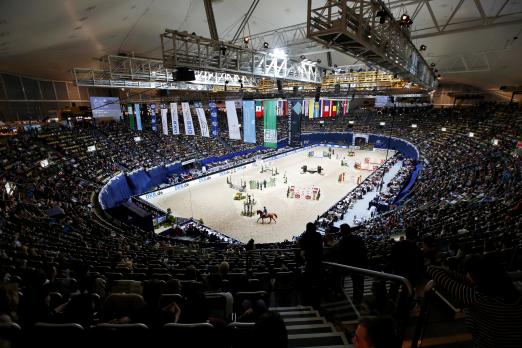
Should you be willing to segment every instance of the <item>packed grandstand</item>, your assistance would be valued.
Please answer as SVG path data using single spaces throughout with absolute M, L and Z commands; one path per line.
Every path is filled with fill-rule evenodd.
M 438 108 L 424 107 L 359 110 L 323 119 L 302 119 L 302 134 L 357 133 L 404 139 L 418 149 L 419 158 L 404 160 L 402 168 L 376 200 L 387 207 L 361 222 L 350 232 L 364 241 L 365 260 L 358 263 L 344 255 L 346 231 L 333 226 L 355 201 L 382 184 L 382 177 L 398 160 L 394 157 L 311 223 L 323 232 L 318 259 L 327 262 L 319 271 L 313 268 L 308 233 L 312 227 L 299 225 L 294 226 L 295 239 L 276 243 L 242 243 L 195 220 L 179 218 L 161 235 L 117 218 L 102 209 L 98 195 L 111 178 L 138 170 L 191 160 L 197 165 L 169 175 L 148 190 L 178 184 L 288 149 L 284 144 L 278 149 L 262 148 L 263 123 L 257 119 L 257 145 L 227 139 L 225 133 L 212 137 L 179 135 L 170 137 L 151 130 L 147 118 L 136 142 L 137 131 L 130 129 L 128 121 L 103 123 L 79 122 L 52 123 L 18 132 L 0 143 L 0 179 L 3 197 L 0 201 L 0 276 L 4 283 L 0 288 L 0 315 L 20 325 L 22 331 L 35 333 L 12 338 L 15 347 L 52 334 L 43 323 L 76 323 L 61 333 L 75 346 L 93 344 L 103 337 L 104 342 L 126 342 L 130 345 L 171 334 L 183 345 L 227 347 L 253 346 L 266 332 L 277 333 L 279 318 L 286 324 L 290 346 L 305 346 L 305 328 L 291 327 L 315 309 L 350 335 L 350 321 L 361 315 L 392 315 L 398 324 L 400 339 L 416 339 L 406 328 L 417 327 L 414 311 L 422 306 L 418 293 L 428 279 L 438 275 L 425 267 L 442 265 L 454 271 L 464 271 L 464 260 L 477 253 L 502 266 L 504 271 L 516 271 L 522 268 L 522 158 L 517 150 L 522 132 L 522 109 L 514 104 L 485 103 L 472 107 Z M 358 297 L 354 269 L 336 269 L 334 262 L 405 277 L 408 283 L 365 274 L 364 291 Z M 408 260 L 408 268 L 394 250 L 402 241 L 405 235 L 423 244 L 419 258 Z M 508 343 L 520 339 L 520 317 L 512 319 L 504 333 Z M 284 117 L 278 117 L 277 131 L 279 140 L 288 137 L 288 123 Z M 197 164 L 210 157 L 217 158 L 231 153 L 240 155 L 207 164 L 204 172 Z M 155 208 L 137 200 L 135 204 L 148 213 L 159 214 Z M 347 344 L 346 337 L 332 336 L 331 346 Z M 335 311 L 340 300 L 343 304 L 354 317 Z M 348 289 L 353 298 L 343 296 L 345 288 L 343 273 L 350 282 Z M 112 325 L 129 324 L 127 331 L 115 330 Z M 164 325 L 168 323 L 191 324 L 186 327 Z M 515 301 L 511 307 L 515 312 L 522 304 Z M 257 327 L 262 316 L 267 327 Z M 335 145 L 352 145 L 339 139 Z M 223 122 L 219 128 L 223 133 L 227 126 Z M 94 143 L 96 151 L 86 151 Z

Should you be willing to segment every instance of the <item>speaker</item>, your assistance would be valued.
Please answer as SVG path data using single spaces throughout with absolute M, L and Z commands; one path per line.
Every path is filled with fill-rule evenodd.
M 390 96 L 390 102 L 393 103 L 394 103 L 394 97 L 392 96 Z
M 339 94 L 340 92 L 340 84 L 335 84 L 334 87 L 334 93 Z
M 298 89 L 299 87 L 298 86 L 294 86 L 293 89 L 293 94 L 297 94 L 298 93 Z
M 195 75 L 194 71 L 187 68 L 178 68 L 175 74 L 175 80 L 178 81 L 182 82 L 187 81 L 194 81 L 195 79 Z
M 282 92 L 283 87 L 282 85 L 282 81 L 280 80 L 276 80 L 278 92 Z
M 165 89 L 160 89 L 160 97 L 168 97 L 169 95 L 169 90 Z

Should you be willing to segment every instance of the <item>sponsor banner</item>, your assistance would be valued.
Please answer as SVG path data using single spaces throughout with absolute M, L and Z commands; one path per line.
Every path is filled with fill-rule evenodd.
M 172 126 L 172 132 L 174 135 L 178 135 L 180 134 L 179 125 L 179 119 L 177 107 L 177 103 L 170 103 L 171 122 Z
M 209 105 L 211 121 L 211 133 L 212 137 L 217 137 L 218 135 L 218 111 L 217 106 L 215 102 L 210 102 Z
M 200 128 L 201 134 L 204 137 L 210 137 L 209 130 L 206 118 L 205 113 L 200 102 L 196 102 L 198 103 L 195 103 L 195 108 Z
M 168 110 L 163 106 L 160 111 L 161 112 L 162 126 L 163 133 L 164 135 L 168 135 L 169 133 L 168 123 L 167 116 L 167 112 Z
M 289 135 L 288 133 L 289 145 L 292 147 L 301 145 L 301 117 L 303 110 L 303 101 L 300 99 L 288 99 L 290 111 L 289 109 L 288 129 Z
M 157 131 L 156 118 L 156 104 L 150 104 L 150 108 L 151 120 L 152 129 L 153 131 Z
M 256 143 L 256 138 L 255 115 L 255 102 L 252 100 L 243 100 L 243 125 L 244 143 Z
M 129 121 L 130 129 L 133 130 L 135 129 L 134 122 L 134 118 L 133 113 L 132 106 L 130 103 L 128 106 L 128 111 Z
M 264 146 L 270 148 L 277 148 L 277 133 L 276 100 L 265 100 L 264 103 Z
M 226 107 L 229 132 L 229 137 L 230 139 L 241 140 L 240 130 L 236 109 L 235 101 L 231 100 L 227 100 L 225 103 Z
M 142 131 L 141 114 L 140 108 L 140 104 L 135 104 L 135 112 L 137 128 L 138 131 Z
M 194 136 L 195 134 L 192 118 L 189 103 L 187 102 L 182 102 L 182 111 L 185 127 L 185 134 Z

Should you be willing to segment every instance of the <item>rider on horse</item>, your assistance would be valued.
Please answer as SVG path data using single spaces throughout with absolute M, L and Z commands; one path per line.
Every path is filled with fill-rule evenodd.
M 263 207 L 263 212 L 264 216 L 267 216 L 268 212 L 266 206 Z

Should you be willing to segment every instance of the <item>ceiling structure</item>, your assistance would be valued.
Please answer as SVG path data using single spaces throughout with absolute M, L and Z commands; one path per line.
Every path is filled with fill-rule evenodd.
M 160 35 L 167 28 L 211 37 L 203 0 L 56 0 L 36 1 L 3 0 L 0 4 L 0 71 L 35 77 L 62 80 L 72 80 L 71 67 L 98 68 L 102 56 L 121 53 L 148 58 L 161 59 L 161 46 Z M 405 12 L 412 18 L 411 35 L 415 46 L 426 45 L 427 49 L 421 53 L 428 63 L 434 63 L 442 76 L 442 82 L 453 82 L 471 85 L 479 88 L 498 90 L 500 85 L 522 85 L 522 69 L 518 66 L 522 52 L 522 38 L 518 38 L 522 29 L 522 0 L 383 0 L 396 18 Z M 304 55 L 311 60 L 321 59 L 321 66 L 327 66 L 327 54 L 330 50 L 306 39 L 306 0 L 260 0 L 242 31 L 237 32 L 253 2 L 249 0 L 213 0 L 212 5 L 219 39 L 225 41 L 238 37 L 251 36 L 250 46 L 262 45 L 266 41 L 270 48 L 283 47 L 291 57 Z M 333 50 L 330 63 L 340 66 L 357 63 L 356 59 Z M 326 0 L 312 0 L 313 6 L 321 6 Z

